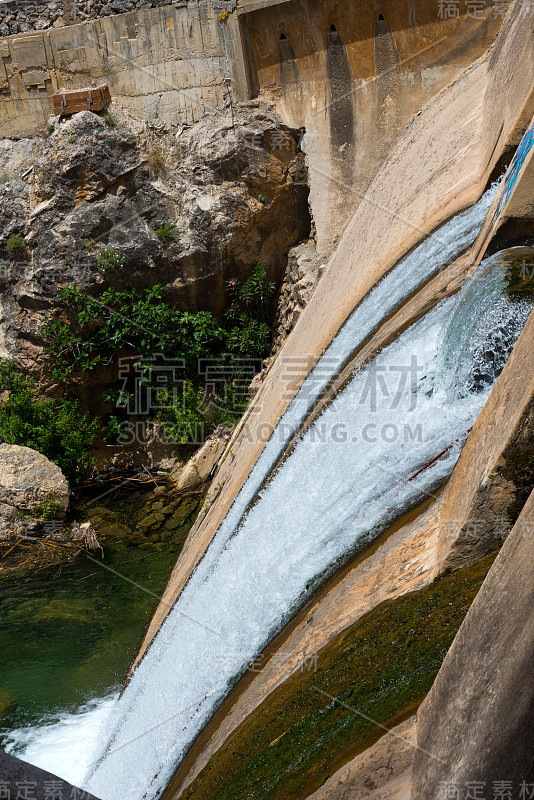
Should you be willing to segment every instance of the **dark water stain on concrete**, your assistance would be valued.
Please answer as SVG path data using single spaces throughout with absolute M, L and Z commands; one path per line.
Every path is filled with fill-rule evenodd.
M 329 117 L 331 146 L 333 161 L 345 166 L 343 176 L 346 180 L 349 176 L 352 163 L 354 144 L 353 77 L 345 45 L 342 37 L 332 24 L 326 40 L 327 74 L 330 92 L 329 103 Z

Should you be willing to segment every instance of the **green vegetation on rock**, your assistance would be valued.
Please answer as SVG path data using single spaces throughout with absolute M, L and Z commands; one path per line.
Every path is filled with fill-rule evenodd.
M 52 376 L 64 383 L 78 370 L 92 370 L 103 365 L 116 364 L 118 356 L 130 358 L 130 372 L 121 382 L 109 386 L 104 395 L 105 402 L 115 404 L 119 412 L 108 418 L 106 441 L 111 444 L 128 438 L 128 419 L 131 397 L 144 399 L 139 405 L 146 409 L 145 420 L 157 420 L 160 425 L 159 434 L 163 440 L 183 444 L 192 441 L 198 442 L 198 428 L 208 433 L 221 423 L 234 424 L 246 407 L 248 386 L 269 350 L 271 309 L 274 285 L 268 278 L 262 265 L 256 262 L 246 280 L 230 280 L 227 287 L 231 303 L 224 313 L 222 324 L 208 311 L 189 312 L 180 310 L 164 299 L 165 287 L 159 284 L 141 290 L 108 288 L 96 299 L 73 285 L 61 289 L 57 295 L 64 308 L 62 315 L 48 320 L 43 329 L 49 343 L 46 353 L 54 357 Z M 201 359 L 210 360 L 209 374 L 198 367 Z M 218 386 L 220 396 L 213 398 L 213 384 Z M 162 370 L 166 372 L 167 380 L 161 382 Z M 133 417 L 139 418 L 141 412 L 137 409 Z M 168 225 L 165 236 L 172 235 Z
M 489 556 L 473 566 L 439 579 L 425 589 L 380 606 L 337 637 L 311 660 L 273 692 L 215 755 L 183 795 L 184 800 L 271 800 L 300 800 L 314 791 L 341 766 L 382 736 L 384 731 L 376 723 L 390 728 L 412 714 L 429 690 L 458 629 L 474 598 L 495 556 Z
M 26 242 L 23 237 L 17 234 L 12 234 L 9 238 L 5 249 L 9 252 L 14 252 L 26 249 Z
M 81 413 L 78 400 L 65 400 L 37 399 L 35 381 L 21 374 L 10 360 L 0 360 L 0 394 L 4 395 L 0 404 L 0 438 L 2 442 L 29 447 L 42 453 L 59 466 L 71 485 L 78 483 L 92 470 L 94 463 L 89 451 L 95 440 L 99 426 L 98 420 L 91 420 L 87 414 Z
M 123 254 L 119 251 L 112 247 L 107 245 L 101 245 L 98 250 L 97 259 L 97 267 L 100 272 L 107 272 L 113 270 L 119 270 L 124 267 L 125 261 Z
M 168 221 L 164 221 L 158 226 L 156 226 L 155 231 L 157 237 L 162 244 L 172 243 L 176 240 L 177 230 L 174 223 Z

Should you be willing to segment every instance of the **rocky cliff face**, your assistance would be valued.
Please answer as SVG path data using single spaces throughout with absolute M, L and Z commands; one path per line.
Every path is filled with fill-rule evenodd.
M 304 158 L 298 147 L 299 133 L 285 125 L 267 106 L 251 103 L 210 114 L 175 137 L 147 130 L 135 135 L 127 123 L 83 112 L 43 133 L 42 138 L 4 143 L 0 154 L 0 201 L 2 269 L 0 273 L 0 356 L 11 357 L 46 384 L 47 364 L 43 357 L 44 341 L 40 330 L 45 319 L 57 312 L 57 289 L 72 283 L 94 295 L 108 286 L 141 288 L 162 282 L 167 288 L 167 300 L 189 310 L 207 309 L 220 314 L 225 302 L 225 279 L 245 275 L 253 262 L 262 261 L 271 279 L 279 284 L 286 267 L 288 248 L 309 235 L 308 187 Z M 105 271 L 97 267 L 98 246 L 108 244 L 123 255 L 123 266 Z M 175 242 L 161 243 L 154 229 L 165 220 L 175 225 Z M 13 234 L 23 237 L 27 246 L 7 251 L 8 240 Z

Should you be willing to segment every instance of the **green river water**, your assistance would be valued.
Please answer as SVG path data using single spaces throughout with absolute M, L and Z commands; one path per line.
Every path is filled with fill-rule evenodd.
M 122 541 L 106 541 L 104 560 L 98 550 L 89 557 L 82 554 L 72 563 L 47 569 L 26 577 L 8 578 L 0 582 L 0 748 L 8 731 L 35 724 L 44 717 L 75 709 L 93 697 L 101 697 L 119 688 L 132 661 L 178 554 L 179 545 L 175 542 L 148 541 L 140 546 Z M 135 496 L 121 500 L 125 511 L 135 507 Z M 179 532 L 182 543 L 193 519 Z

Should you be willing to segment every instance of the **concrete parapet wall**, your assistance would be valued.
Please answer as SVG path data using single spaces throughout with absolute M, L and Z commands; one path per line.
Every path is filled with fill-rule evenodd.
M 485 52 L 500 30 L 503 18 L 490 6 L 474 15 L 464 0 L 458 3 L 458 14 L 444 14 L 432 0 L 413 0 L 409 5 L 383 0 L 379 13 L 371 3 L 328 0 L 313 4 L 298 0 L 237 0 L 205 0 L 141 9 L 95 20 L 0 39 L 0 137 L 28 136 L 52 114 L 51 95 L 60 88 L 77 88 L 107 81 L 114 102 L 135 117 L 168 126 L 194 122 L 207 111 L 231 99 L 243 102 L 259 94 L 271 101 L 288 125 L 307 129 L 303 144 L 308 160 L 318 251 L 327 251 L 340 234 L 388 148 L 422 106 Z M 112 0 L 115 8 L 126 9 L 132 0 Z

